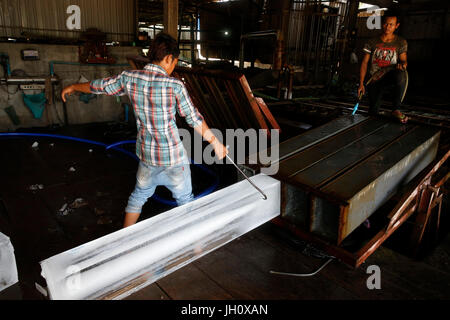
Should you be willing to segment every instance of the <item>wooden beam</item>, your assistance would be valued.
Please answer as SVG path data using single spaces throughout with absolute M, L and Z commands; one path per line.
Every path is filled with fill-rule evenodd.
M 173 38 L 178 39 L 178 0 L 165 0 L 164 3 L 164 32 L 165 32 L 172 36 Z

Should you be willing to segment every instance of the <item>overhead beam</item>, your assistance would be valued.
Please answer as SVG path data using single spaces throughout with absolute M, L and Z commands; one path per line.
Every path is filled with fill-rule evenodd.
M 179 1 L 177 0 L 165 0 L 164 3 L 164 31 L 176 39 L 178 39 L 178 13 Z

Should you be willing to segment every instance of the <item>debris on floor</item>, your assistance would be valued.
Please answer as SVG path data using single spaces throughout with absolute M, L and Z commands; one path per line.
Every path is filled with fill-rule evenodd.
M 37 147 L 38 149 L 39 143 L 38 142 L 34 142 L 32 146 L 32 148 L 36 149 Z
M 59 211 L 60 214 L 64 216 L 65 216 L 74 211 L 74 209 L 75 209 L 89 205 L 88 204 L 83 198 L 78 198 L 69 204 L 65 203 L 61 208 Z
M 71 172 L 75 172 L 77 170 L 73 167 L 72 167 L 68 170 Z
M 34 184 L 36 185 L 31 185 L 29 188 L 29 190 L 35 191 L 38 190 L 43 190 L 44 188 L 45 187 L 41 184 Z
M 61 215 L 65 216 L 70 213 L 70 211 L 67 207 L 68 205 L 66 202 L 61 208 L 59 211 Z
M 70 207 L 73 208 L 78 208 L 88 205 L 88 204 L 85 200 L 81 198 L 77 198 L 71 205 L 70 203 Z
M 97 216 L 101 216 L 101 215 L 105 214 L 105 210 L 97 209 L 99 208 L 94 208 L 94 212 Z
M 100 225 L 111 224 L 113 222 L 111 218 L 107 216 L 102 216 L 97 220 L 97 224 Z

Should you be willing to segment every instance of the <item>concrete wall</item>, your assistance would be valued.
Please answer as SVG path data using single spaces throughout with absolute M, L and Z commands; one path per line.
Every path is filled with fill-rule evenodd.
M 55 86 L 55 105 L 47 106 L 41 119 L 34 119 L 33 115 L 23 102 L 22 92 L 17 85 L 6 86 L 5 84 L 0 85 L 0 132 L 9 131 L 25 127 L 43 127 L 53 124 L 63 124 L 64 118 L 63 108 L 60 94 L 62 87 L 79 81 L 81 75 L 90 80 L 107 77 L 120 73 L 130 67 L 110 65 L 97 66 L 55 65 L 55 74 L 60 78 L 60 84 Z M 43 45 L 4 43 L 0 43 L 0 52 L 8 54 L 12 71 L 18 69 L 24 70 L 29 77 L 47 78 L 50 74 L 50 66 L 49 62 L 53 60 L 69 62 L 78 62 L 78 46 L 56 45 Z M 119 103 L 115 97 L 99 96 L 86 104 L 79 100 L 79 96 L 71 96 L 67 103 L 67 111 L 69 124 L 78 124 L 95 122 L 118 121 L 123 114 L 121 102 L 128 102 L 128 97 L 121 97 Z M 117 64 L 127 64 L 126 56 L 139 54 L 141 48 L 133 47 L 110 47 L 110 55 L 117 59 Z M 21 57 L 21 50 L 31 48 L 39 50 L 40 56 L 40 61 L 23 61 Z M 3 109 L 13 105 L 21 123 L 16 127 Z M 26 93 L 39 93 L 43 90 L 33 91 L 27 90 Z M 4 78 L 2 70 L 0 78 Z

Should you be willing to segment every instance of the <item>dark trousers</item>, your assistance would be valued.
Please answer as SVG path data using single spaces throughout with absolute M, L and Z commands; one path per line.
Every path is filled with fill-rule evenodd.
M 407 77 L 406 72 L 396 69 L 388 72 L 380 79 L 376 81 L 369 84 L 367 88 L 369 96 L 369 114 L 374 115 L 378 114 L 379 109 L 384 92 L 389 88 L 393 88 L 393 110 L 399 109 L 407 83 Z

